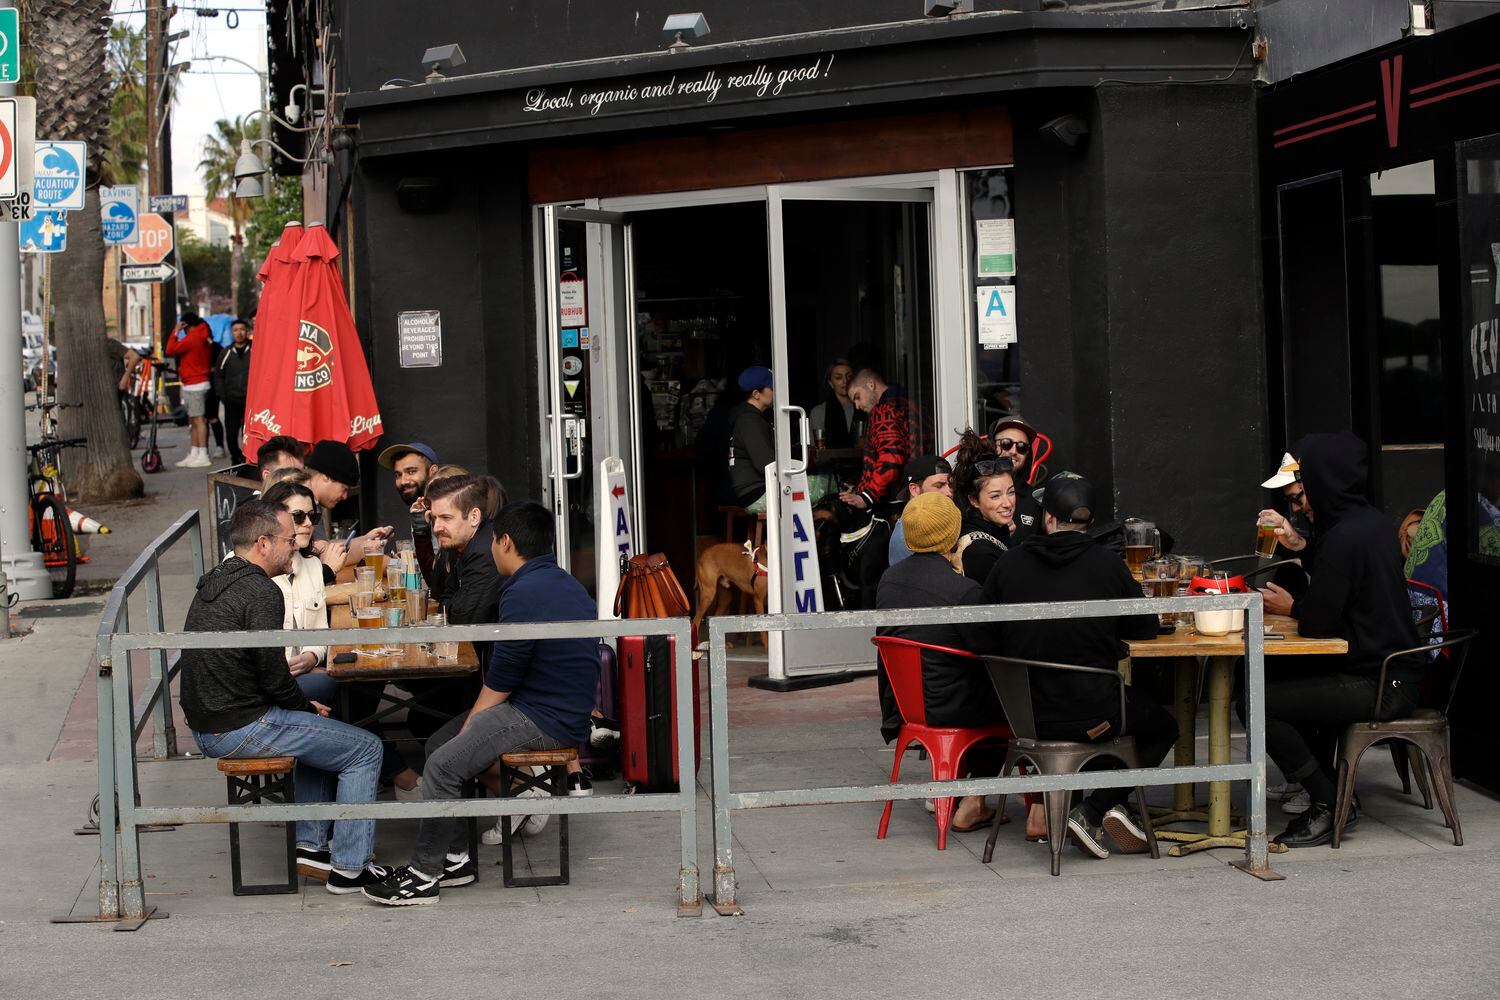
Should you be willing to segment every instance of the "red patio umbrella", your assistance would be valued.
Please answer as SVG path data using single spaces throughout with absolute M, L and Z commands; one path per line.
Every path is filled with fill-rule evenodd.
M 262 344 L 258 329 L 255 353 L 261 353 L 266 379 L 258 380 L 253 369 L 246 408 L 247 450 L 276 434 L 287 434 L 309 444 L 322 440 L 340 440 L 356 451 L 373 446 L 382 433 L 382 423 L 368 369 L 336 267 L 339 252 L 323 226 L 308 225 L 290 257 L 289 279 L 273 297 L 268 343 Z M 274 285 L 280 276 L 272 261 L 268 281 Z
M 251 458 L 269 438 L 284 432 L 279 418 L 267 404 L 270 387 L 290 378 L 290 368 L 295 362 L 294 352 L 273 349 L 274 344 L 284 344 L 295 337 L 296 319 L 292 301 L 291 285 L 295 270 L 292 258 L 302 238 L 303 228 L 299 222 L 288 222 L 256 274 L 262 285 L 255 322 L 255 345 L 252 349 L 244 428 L 244 453 Z

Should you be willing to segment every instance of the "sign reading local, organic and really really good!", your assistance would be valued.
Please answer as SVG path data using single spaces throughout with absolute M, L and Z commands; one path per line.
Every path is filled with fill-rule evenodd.
M 522 109 L 526 114 L 550 117 L 586 117 L 723 102 L 768 101 L 805 92 L 831 76 L 835 60 L 833 53 L 786 61 L 658 74 L 565 87 L 537 87 L 524 92 Z
M 441 367 L 442 361 L 441 312 L 436 310 L 398 312 L 398 350 L 401 368 L 424 367 Z

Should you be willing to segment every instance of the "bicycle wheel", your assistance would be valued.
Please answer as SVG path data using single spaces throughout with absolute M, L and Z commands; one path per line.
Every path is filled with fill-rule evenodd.
M 140 405 L 135 396 L 129 393 L 123 393 L 120 398 L 128 447 L 133 450 L 138 447 L 141 434 Z
M 56 494 L 45 492 L 31 498 L 31 528 L 33 549 L 44 555 L 44 562 L 52 578 L 54 598 L 68 598 L 75 588 L 77 561 L 77 546 L 64 503 Z

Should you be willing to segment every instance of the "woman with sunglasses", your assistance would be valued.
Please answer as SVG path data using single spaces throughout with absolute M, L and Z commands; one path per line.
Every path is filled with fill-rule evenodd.
M 1017 490 L 1014 540 L 1018 542 L 1042 530 L 1042 509 L 1032 495 L 1035 488 L 1042 486 L 1043 470 L 1033 469 L 1032 461 L 1037 435 L 1036 429 L 1018 416 L 1007 416 L 997 421 L 991 429 L 989 440 L 997 455 L 1011 460 L 1016 479 Z M 1040 475 L 1032 476 L 1033 471 Z
M 281 506 L 289 512 L 293 521 L 297 550 L 293 555 L 290 573 L 272 578 L 282 591 L 285 602 L 284 629 L 327 629 L 329 625 L 322 562 L 309 549 L 318 512 L 312 492 L 306 484 L 287 478 L 270 486 L 261 497 L 264 501 Z M 288 668 L 308 698 L 329 705 L 337 704 L 337 685 L 324 668 L 328 647 L 320 645 L 286 646 Z

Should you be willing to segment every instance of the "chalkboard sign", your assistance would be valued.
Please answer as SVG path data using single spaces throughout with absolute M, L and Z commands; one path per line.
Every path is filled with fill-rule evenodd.
M 216 565 L 232 553 L 229 528 L 235 511 L 242 502 L 255 496 L 262 487 L 254 464 L 242 464 L 208 476 L 208 483 L 211 512 L 210 522 L 211 530 L 211 564 Z
M 1464 273 L 1467 280 L 1460 281 L 1462 307 L 1465 438 L 1472 505 L 1467 550 L 1472 559 L 1500 565 L 1500 136 L 1490 136 L 1458 144 L 1459 204 Z M 1448 497 L 1450 511 L 1456 498 Z

